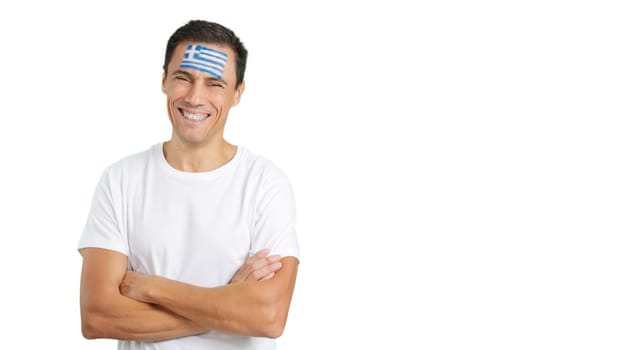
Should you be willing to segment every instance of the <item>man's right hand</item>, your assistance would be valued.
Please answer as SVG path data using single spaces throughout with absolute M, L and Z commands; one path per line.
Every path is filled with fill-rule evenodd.
M 273 277 L 277 271 L 281 268 L 281 257 L 278 255 L 269 255 L 269 252 L 266 248 L 258 252 L 246 260 L 231 280 L 230 284 L 240 283 L 247 281 L 260 281 L 267 280 Z

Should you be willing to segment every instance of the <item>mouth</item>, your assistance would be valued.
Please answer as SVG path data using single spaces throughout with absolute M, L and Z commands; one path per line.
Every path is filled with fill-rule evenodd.
M 199 122 L 204 120 L 210 117 L 212 115 L 209 113 L 193 113 L 180 108 L 179 109 L 179 110 L 183 117 L 187 119 L 192 121 Z

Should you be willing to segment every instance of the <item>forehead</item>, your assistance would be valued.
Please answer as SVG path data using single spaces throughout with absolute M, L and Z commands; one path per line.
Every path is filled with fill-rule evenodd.
M 213 44 L 198 42 L 183 42 L 177 45 L 170 63 L 169 64 L 171 69 L 182 69 L 191 71 L 197 73 L 207 74 L 218 79 L 226 79 L 231 74 L 235 74 L 234 65 L 235 59 L 233 50 L 226 45 Z

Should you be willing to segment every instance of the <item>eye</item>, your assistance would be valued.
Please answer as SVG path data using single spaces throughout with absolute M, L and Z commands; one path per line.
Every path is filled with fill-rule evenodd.
M 190 82 L 190 79 L 184 76 L 176 76 L 175 79 L 178 80 L 186 82 Z

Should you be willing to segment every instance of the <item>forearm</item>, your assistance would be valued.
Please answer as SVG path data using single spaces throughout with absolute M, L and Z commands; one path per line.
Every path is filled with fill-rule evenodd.
M 274 277 L 268 280 L 256 282 L 247 282 L 211 288 L 205 288 L 161 277 L 132 273 L 127 274 L 121 286 L 122 294 L 141 301 L 159 305 L 208 329 L 245 336 L 279 337 L 284 328 L 294 287 L 298 262 L 296 258 L 289 257 L 282 260 L 283 266 Z
M 86 338 L 110 338 L 124 340 L 157 341 L 205 333 L 207 329 L 184 317 L 176 314 L 159 306 L 136 301 L 119 294 L 115 296 L 107 296 L 104 303 L 100 300 L 97 304 L 89 306 L 85 305 L 82 309 L 82 332 Z
M 127 256 L 114 251 L 95 248 L 87 248 L 82 251 L 84 259 L 81 282 L 80 301 L 82 324 L 82 333 L 87 338 L 111 338 L 115 339 L 153 341 L 169 339 L 208 332 L 207 330 L 188 319 L 155 305 L 148 304 L 126 297 L 120 293 L 119 286 L 127 270 Z
M 208 328 L 238 335 L 271 337 L 278 336 L 273 329 L 277 328 L 275 312 L 272 306 L 273 299 L 262 294 L 262 285 L 270 282 L 250 282 L 213 288 L 203 288 L 175 281 L 162 279 L 159 287 L 151 292 L 148 297 L 156 304 Z

